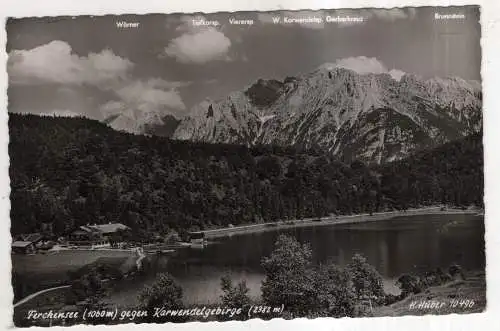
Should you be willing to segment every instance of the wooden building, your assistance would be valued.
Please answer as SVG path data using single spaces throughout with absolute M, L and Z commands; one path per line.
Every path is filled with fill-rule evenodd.
M 107 247 L 114 246 L 124 240 L 124 234 L 130 230 L 130 228 L 120 223 L 109 223 L 107 224 L 98 224 L 81 226 L 72 232 L 69 236 L 68 244 L 70 245 L 94 248 Z
M 17 254 L 28 254 L 35 253 L 36 249 L 34 243 L 29 241 L 14 241 L 11 246 L 12 252 L 12 253 Z
M 191 246 L 198 247 L 204 247 L 205 243 L 206 243 L 205 234 L 203 231 L 200 231 L 196 232 L 189 232 L 189 239 Z

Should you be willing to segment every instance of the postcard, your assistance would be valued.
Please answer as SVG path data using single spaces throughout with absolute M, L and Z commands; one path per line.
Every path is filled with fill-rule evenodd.
M 481 72 L 481 32 L 479 6 L 421 7 L 139 14 L 92 16 L 17 17 L 6 20 L 7 48 L 10 203 L 13 306 L 15 327 L 237 321 L 308 318 L 362 318 L 482 313 L 486 306 L 483 140 L 483 100 Z

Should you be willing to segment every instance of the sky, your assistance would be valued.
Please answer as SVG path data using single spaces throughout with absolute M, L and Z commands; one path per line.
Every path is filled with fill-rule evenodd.
M 468 80 L 480 80 L 480 64 L 481 60 L 479 8 L 471 7 L 437 7 L 308 11 L 292 12 L 258 12 L 170 14 L 25 18 L 9 19 L 7 23 L 7 70 L 9 77 L 8 95 L 10 112 L 71 116 L 80 115 L 100 120 L 121 112 L 133 112 L 139 117 L 148 117 L 152 114 L 171 115 L 180 118 L 187 115 L 192 106 L 207 99 L 215 100 L 226 97 L 230 92 L 246 89 L 259 78 L 278 79 L 307 73 L 326 63 L 349 68 L 361 73 L 388 72 L 396 78 L 407 72 L 425 78 L 455 76 Z M 322 23 L 283 23 L 285 17 L 292 19 L 318 17 L 324 18 Z M 357 22 L 325 22 L 326 16 L 359 18 Z M 228 23 L 230 18 L 253 21 L 254 25 L 237 25 Z M 436 19 L 436 13 L 441 15 L 460 14 L 466 16 L 458 19 Z M 138 27 L 117 27 L 117 22 L 139 23 Z M 216 22 L 220 25 L 195 25 L 193 21 Z M 273 17 L 280 17 L 280 24 L 273 23 Z

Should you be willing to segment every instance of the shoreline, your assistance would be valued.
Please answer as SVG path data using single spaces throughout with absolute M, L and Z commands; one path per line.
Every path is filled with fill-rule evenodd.
M 281 229 L 314 226 L 323 226 L 343 224 L 363 223 L 390 219 L 401 216 L 430 215 L 440 214 L 443 215 L 454 215 L 458 214 L 467 215 L 479 214 L 483 212 L 482 210 L 477 208 L 471 209 L 445 208 L 444 211 L 442 206 L 434 206 L 436 207 L 415 208 L 404 211 L 399 210 L 387 212 L 379 212 L 371 214 L 342 215 L 330 217 L 309 218 L 298 220 L 294 220 L 254 224 L 199 231 L 205 233 L 205 239 L 211 239 L 244 234 L 256 233 Z
M 369 214 L 344 215 L 333 217 L 311 218 L 295 220 L 246 225 L 234 227 L 228 227 L 201 231 L 205 233 L 205 239 L 210 240 L 204 244 L 211 245 L 210 239 L 229 237 L 235 235 L 241 235 L 293 228 L 316 226 L 326 226 L 348 224 L 362 223 L 386 220 L 401 216 L 432 215 L 473 215 L 481 213 L 482 209 L 468 209 L 464 210 L 456 208 L 447 208 L 443 210 L 441 205 L 436 207 L 417 208 L 400 211 L 381 212 Z M 62 251 L 83 251 L 98 252 L 107 251 L 132 253 L 135 258 L 134 264 L 138 271 L 141 269 L 143 260 L 147 257 L 143 249 L 139 248 L 125 250 L 119 249 L 98 249 L 94 250 L 66 249 L 53 253 L 57 254 Z M 63 287 L 68 287 L 71 285 L 66 284 L 58 286 L 44 289 L 35 293 L 31 293 L 14 304 L 15 306 L 19 306 L 31 300 L 40 294 Z M 125 273 L 125 278 L 129 277 L 131 273 Z M 189 244 L 178 248 L 189 247 Z

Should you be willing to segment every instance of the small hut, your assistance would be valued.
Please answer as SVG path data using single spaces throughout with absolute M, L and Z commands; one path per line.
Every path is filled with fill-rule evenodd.
M 189 235 L 189 239 L 191 244 L 199 245 L 203 245 L 205 242 L 205 234 L 203 231 L 200 231 L 196 232 L 190 232 Z
M 35 253 L 36 249 L 34 244 L 30 241 L 14 241 L 12 244 L 11 249 L 12 247 L 12 253 L 19 254 L 26 254 Z

